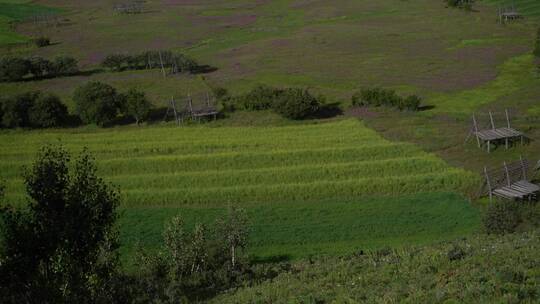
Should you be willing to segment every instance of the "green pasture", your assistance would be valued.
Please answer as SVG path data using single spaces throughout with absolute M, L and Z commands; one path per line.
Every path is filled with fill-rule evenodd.
M 284 202 L 246 207 L 250 223 L 249 254 L 258 259 L 263 260 L 275 258 L 286 259 L 294 259 L 320 255 L 343 255 L 357 251 L 385 247 L 399 247 L 411 244 L 421 244 L 468 235 L 478 227 L 479 215 L 471 204 L 458 195 L 449 193 L 424 194 L 408 195 L 400 197 L 376 197 L 339 200 L 329 199 L 320 201 L 298 202 Z M 212 224 L 216 218 L 226 212 L 226 206 L 208 208 L 193 207 L 171 208 L 128 208 L 123 210 L 120 222 L 121 238 L 125 261 L 128 262 L 138 244 L 152 251 L 162 245 L 162 230 L 166 222 L 176 215 L 183 216 L 189 230 L 197 223 Z
M 0 177 L 8 180 L 6 198 L 13 203 L 20 204 L 24 203 L 21 167 L 29 164 L 39 147 L 47 143 L 62 143 L 68 150 L 76 152 L 86 147 L 97 157 L 100 174 L 121 188 L 125 206 L 160 206 L 175 207 L 189 205 L 203 206 L 228 204 L 269 203 L 284 201 L 309 201 L 330 198 L 346 199 L 378 194 L 397 195 L 408 193 L 443 191 L 466 191 L 477 182 L 475 176 L 463 170 L 450 167 L 433 155 L 427 154 L 412 144 L 388 142 L 356 120 L 345 120 L 331 123 L 266 128 L 262 127 L 231 127 L 211 128 L 207 127 L 121 128 L 91 132 L 73 130 L 39 131 L 23 134 L 19 131 L 1 133 L 0 140 L 4 143 L 0 148 Z

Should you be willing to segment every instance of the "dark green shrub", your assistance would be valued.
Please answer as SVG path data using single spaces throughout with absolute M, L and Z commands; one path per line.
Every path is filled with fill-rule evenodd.
M 237 101 L 238 101 L 240 108 L 245 110 L 254 111 L 270 109 L 274 106 L 273 105 L 283 92 L 283 91 L 269 86 L 263 85 L 258 85 L 245 95 L 238 97 Z
M 52 43 L 50 43 L 50 39 L 47 37 L 42 36 L 35 39 L 34 42 L 37 47 L 43 47 L 48 46 Z
M 535 44 L 534 48 L 533 53 L 535 56 L 540 58 L 540 27 L 537 32 Z
M 46 94 L 40 93 L 36 98 L 33 105 L 30 110 L 29 116 L 30 124 L 34 127 L 41 128 L 45 128 L 58 127 L 62 126 L 66 123 L 68 115 L 67 107 L 65 106 L 57 96 L 50 94 Z
M 418 111 L 422 100 L 419 96 L 415 95 L 411 95 L 401 100 L 399 107 L 400 110 L 414 111 Z
M 76 105 L 76 110 L 81 119 L 85 123 L 95 123 L 99 125 L 103 125 L 109 122 L 115 118 L 119 110 L 118 97 L 116 91 L 112 86 L 99 82 L 89 82 L 77 88 L 74 93 L 73 98 Z
M 519 203 L 510 201 L 496 201 L 488 207 L 483 219 L 483 223 L 486 233 L 491 234 L 502 234 L 514 232 L 520 223 L 520 216 Z
M 110 69 L 114 71 L 121 71 L 126 64 L 127 64 L 129 56 L 122 54 L 113 54 L 109 55 L 103 60 L 102 65 L 103 66 Z
M 34 77 L 38 78 L 42 77 L 46 75 L 50 75 L 54 70 L 54 64 L 48 60 L 45 59 L 41 57 L 33 57 L 29 59 L 30 65 L 30 72 Z
M 78 63 L 76 59 L 72 57 L 68 56 L 58 56 L 60 57 L 56 57 L 52 64 L 53 67 L 52 76 L 73 75 L 79 72 Z
M 148 118 L 152 106 L 146 97 L 144 92 L 134 89 L 130 89 L 126 94 L 122 94 L 120 98 L 122 101 L 122 107 L 125 114 L 135 119 L 138 125 L 143 121 Z
M 39 94 L 38 92 L 28 92 L 28 93 L 17 95 L 7 99 L 3 103 L 3 108 L 2 125 L 9 128 L 27 127 L 31 126 L 29 115 L 30 111 L 33 106 L 36 99 Z
M 273 108 L 276 112 L 289 119 L 303 119 L 311 116 L 317 113 L 323 100 L 322 97 L 315 97 L 308 92 L 310 91 L 294 88 L 290 88 L 282 91 L 274 103 Z
M 0 81 L 17 81 L 21 80 L 30 73 L 31 65 L 30 61 L 26 59 L 18 57 L 4 57 L 0 59 Z
M 374 107 L 383 106 L 392 106 L 390 107 L 398 106 L 401 102 L 401 98 L 396 94 L 394 90 L 385 89 L 381 88 L 371 88 L 373 89 L 366 88 L 368 89 L 363 89 L 353 95 L 352 102 L 354 106 L 376 106 Z
M 471 10 L 474 2 L 474 0 L 444 0 L 446 4 L 450 7 L 459 8 L 469 10 Z

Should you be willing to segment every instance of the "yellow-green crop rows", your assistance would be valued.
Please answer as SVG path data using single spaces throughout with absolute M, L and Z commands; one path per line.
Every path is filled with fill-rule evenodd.
M 240 127 L 212 128 L 203 126 L 179 128 L 174 127 L 126 128 L 103 130 L 68 130 L 27 132 L 9 131 L 0 134 L 0 178 L 7 181 L 7 200 L 16 204 L 24 203 L 24 187 L 21 177 L 21 166 L 30 164 L 40 146 L 49 143 L 61 143 L 69 150 L 76 153 L 86 147 L 96 156 L 100 174 L 121 189 L 125 207 L 164 206 L 170 207 L 191 206 L 218 206 L 230 204 L 270 203 L 359 198 L 370 195 L 393 195 L 448 191 L 456 192 L 463 191 L 477 180 L 473 175 L 460 169 L 452 168 L 435 156 L 424 152 L 412 144 L 388 142 L 356 120 L 345 120 L 340 122 L 278 127 Z

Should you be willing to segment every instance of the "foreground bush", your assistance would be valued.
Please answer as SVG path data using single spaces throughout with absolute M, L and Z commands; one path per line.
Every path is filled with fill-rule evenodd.
M 354 93 L 351 99 L 353 106 L 372 106 L 376 107 L 383 106 L 393 107 L 403 111 L 405 110 L 410 111 L 418 111 L 421 103 L 421 98 L 415 95 L 411 95 L 405 98 L 398 95 L 394 90 L 379 88 L 371 88 L 363 89 L 358 92 Z
M 82 85 L 75 90 L 73 97 L 73 99 L 76 105 L 76 111 L 83 123 L 90 124 L 94 123 L 102 126 L 111 121 L 116 117 L 120 110 L 119 98 L 115 89 L 110 85 L 94 81 Z
M 0 204 L 0 238 L 2 242 L 0 249 L 0 297 L 3 303 L 109 303 L 114 298 L 111 293 L 118 262 L 116 233 L 115 226 L 119 196 L 116 190 L 101 180 L 96 174 L 96 168 L 91 156 L 84 152 L 76 159 L 73 169 L 69 169 L 70 156 L 63 148 L 45 147 L 41 151 L 31 168 L 26 171 L 24 177 L 28 198 L 28 205 L 24 208 L 14 208 Z

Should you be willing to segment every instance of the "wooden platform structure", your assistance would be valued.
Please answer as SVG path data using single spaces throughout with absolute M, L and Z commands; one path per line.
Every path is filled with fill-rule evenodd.
M 509 21 L 510 20 L 514 20 L 523 18 L 523 17 L 516 9 L 513 3 L 511 6 L 505 7 L 503 6 L 499 7 L 499 13 L 498 11 L 499 19 L 499 23 L 505 23 Z
M 492 152 L 491 151 L 491 144 L 498 144 L 504 140 L 506 150 L 508 148 L 510 143 L 518 139 L 519 139 L 523 145 L 524 140 L 524 134 L 521 132 L 511 127 L 509 115 L 508 110 L 505 110 L 506 120 L 506 127 L 498 128 L 495 125 L 493 115 L 491 111 L 489 112 L 490 122 L 490 128 L 480 129 L 475 115 L 474 113 L 472 118 L 473 122 L 473 128 L 472 132 L 477 140 L 478 147 L 481 148 L 485 145 L 488 153 Z
M 521 157 L 519 161 L 508 163 L 505 162 L 502 168 L 491 170 L 488 171 L 486 167 L 484 167 L 485 182 L 491 202 L 494 196 L 510 200 L 529 200 L 529 201 L 538 199 L 538 195 L 540 194 L 540 186 L 529 181 L 529 162 Z
M 205 102 L 203 106 L 195 107 L 193 105 L 193 100 L 190 94 L 188 96 L 188 108 L 189 112 L 188 113 L 192 120 L 196 120 L 200 122 L 202 118 L 207 117 L 212 117 L 215 121 L 219 112 L 216 105 L 215 98 L 210 98 L 210 94 L 206 93 L 206 98 Z

